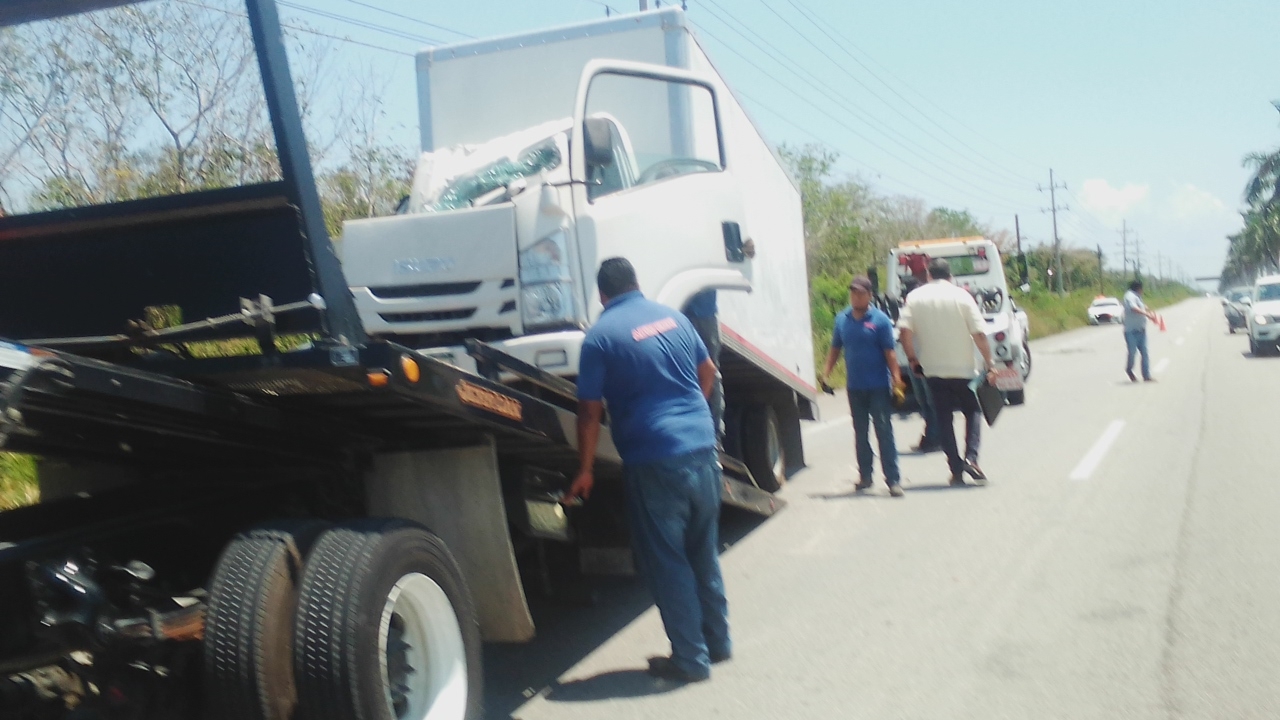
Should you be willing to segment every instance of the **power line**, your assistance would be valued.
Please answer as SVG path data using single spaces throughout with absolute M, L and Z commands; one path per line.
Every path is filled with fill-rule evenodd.
M 939 170 L 963 183 L 970 183 L 971 179 L 959 176 L 952 172 L 939 168 L 932 172 L 926 171 L 890 151 L 795 90 L 792 86 L 780 80 L 734 47 L 702 26 L 699 30 L 722 45 L 728 50 L 741 58 L 763 75 L 823 114 L 851 133 L 900 162 L 925 176 L 931 177 L 950 188 L 968 196 L 976 198 L 990 205 L 999 206 L 1011 212 L 1016 210 L 1005 198 L 994 199 L 975 194 L 967 189 L 956 186 L 937 177 Z M 790 72 L 820 93 L 825 93 L 824 89 L 805 77 L 803 73 L 788 68 Z M 784 62 L 743 35 L 746 40 L 768 57 L 786 67 Z M 910 152 L 928 163 L 934 160 L 917 152 L 909 145 L 899 142 Z M 857 111 L 837 100 L 832 101 L 852 114 L 858 115 Z M 720 21 L 728 26 L 723 20 L 716 16 Z
M 352 4 L 370 9 L 426 26 L 452 33 L 470 39 L 476 39 L 475 36 L 443 26 L 379 7 L 359 0 L 344 0 Z
M 830 101 L 924 162 L 937 165 L 941 160 L 960 171 L 961 175 L 938 168 L 962 183 L 974 183 L 973 168 L 961 165 L 944 158 L 927 156 L 919 152 L 910 140 L 891 128 L 886 129 L 882 124 L 839 98 L 842 94 L 839 90 L 817 79 L 813 73 L 786 57 L 786 53 L 739 20 L 733 20 L 748 32 L 761 40 L 757 42 L 727 21 L 718 13 L 703 5 L 703 9 L 770 59 L 819 92 L 829 96 Z M 1000 195 L 1000 191 L 985 188 L 991 195 Z M 714 0 L 707 1 L 726 13 Z M 883 146 L 875 145 L 883 151 Z
M 976 198 L 985 203 L 997 205 L 1014 212 L 1014 207 L 1006 205 L 1004 201 L 992 203 L 991 198 L 985 198 L 974 194 L 968 190 L 953 185 L 920 168 L 887 150 L 816 103 L 797 92 L 794 88 L 778 79 L 737 49 L 703 27 L 698 27 L 699 31 L 718 42 L 731 52 L 741 58 L 763 75 L 849 132 L 919 173 L 928 177 L 933 177 L 942 184 L 965 195 Z
M 445 44 L 442 40 L 434 38 L 418 35 L 339 14 L 302 5 L 284 0 L 277 0 L 277 5 L 356 26 L 365 29 L 402 39 L 430 44 Z
M 407 52 L 326 33 L 306 27 L 280 22 L 281 27 L 303 33 L 379 50 L 407 57 L 414 57 L 413 53 Z M 211 6 L 190 0 L 173 0 L 173 2 L 216 12 L 231 16 L 242 18 L 247 18 L 248 14 Z
M 807 135 L 820 145 L 837 151 L 848 157 L 854 162 L 871 172 L 879 178 L 888 180 L 924 197 L 930 194 L 897 178 L 891 176 L 867 164 L 863 161 L 856 159 L 855 154 L 822 138 L 812 131 L 773 109 L 763 102 L 739 90 L 733 92 L 738 96 L 749 101 L 759 109 L 763 110 L 796 129 Z
M 841 34 L 844 43 L 856 50 L 890 76 L 934 107 L 944 115 L 1008 156 L 1034 167 L 1041 167 L 1041 163 L 1028 160 L 1004 148 L 985 137 L 917 89 L 912 86 L 860 48 L 846 36 Z M 821 18 L 815 19 L 817 13 L 806 9 L 796 0 L 786 1 L 811 23 L 835 42 L 836 42 L 825 29 L 832 24 L 820 22 Z M 894 93 L 910 104 L 909 100 L 896 91 L 892 86 L 846 49 L 844 44 L 836 43 L 855 62 L 865 69 Z M 948 128 L 939 124 L 945 132 L 961 142 Z M 918 112 L 924 113 L 917 108 Z
M 910 116 L 899 109 L 856 76 L 798 28 L 785 16 L 775 9 L 764 0 L 760 0 L 761 4 L 809 45 L 821 54 L 845 75 L 908 122 L 944 147 L 963 157 L 965 155 L 958 151 L 947 142 L 917 122 Z M 1035 182 L 1028 178 L 1024 181 L 1014 182 L 997 175 L 987 175 L 988 180 L 1025 190 Z M 980 153 L 961 141 L 964 146 L 975 154 L 971 157 L 965 157 L 966 162 L 976 158 L 982 163 L 994 166 L 996 165 Z M 714 0 L 705 0 L 719 7 Z M 975 168 L 969 167 L 965 171 L 973 172 Z M 999 173 L 1007 173 L 1007 170 L 999 170 Z M 988 171 L 984 168 L 984 173 Z

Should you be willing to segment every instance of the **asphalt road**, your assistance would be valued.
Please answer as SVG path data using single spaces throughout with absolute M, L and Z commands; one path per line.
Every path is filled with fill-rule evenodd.
M 905 499 L 890 499 L 879 478 L 873 491 L 854 495 L 851 435 L 845 408 L 824 398 L 826 419 L 806 428 L 809 465 L 783 492 L 791 506 L 763 524 L 733 516 L 725 526 L 730 548 L 722 555 L 736 645 L 733 660 L 715 667 L 711 681 L 685 687 L 651 680 L 642 672 L 647 656 L 669 651 L 658 617 L 634 580 L 602 586 L 605 603 L 587 609 L 554 604 L 535 607 L 542 637 L 531 647 L 487 649 L 490 717 L 536 720 L 591 718 L 982 718 L 1265 718 L 1280 715 L 1280 486 L 1274 469 L 1280 401 L 1280 358 L 1250 358 L 1245 337 L 1228 335 L 1217 300 L 1199 299 L 1165 311 L 1169 331 L 1149 337 L 1158 383 L 1132 385 L 1123 377 L 1123 340 L 1118 327 L 1088 328 L 1032 343 L 1034 364 L 1026 406 L 1007 409 L 984 437 L 982 464 L 992 480 L 986 488 L 950 489 L 942 455 L 903 456 Z M 895 422 L 900 449 L 919 438 L 919 420 Z

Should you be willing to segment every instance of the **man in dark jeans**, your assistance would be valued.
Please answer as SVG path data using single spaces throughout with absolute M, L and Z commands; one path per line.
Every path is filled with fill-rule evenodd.
M 912 388 L 921 417 L 924 422 L 924 429 L 918 444 L 912 448 L 912 452 L 923 453 L 930 453 L 941 449 L 941 445 L 933 400 L 928 384 L 923 376 L 912 371 L 910 376 Z M 911 292 L 922 285 L 914 276 L 909 276 L 904 280 L 903 304 Z
M 824 384 L 843 350 L 846 365 L 847 389 L 855 437 L 856 455 L 860 479 L 856 487 L 859 491 L 871 488 L 874 458 L 870 442 L 870 426 L 874 424 L 883 473 L 891 496 L 903 497 L 891 420 L 892 410 L 891 392 L 902 387 L 891 322 L 886 314 L 872 305 L 873 285 L 866 276 L 854 277 L 849 287 L 851 305 L 836 317 L 830 349 L 819 381 Z
M 984 361 L 989 380 L 994 382 L 996 367 L 986 335 L 985 322 L 975 301 L 968 291 L 951 283 L 951 264 L 944 258 L 934 258 L 929 265 L 930 282 L 910 293 L 901 312 L 898 326 L 902 343 L 913 372 L 920 367 L 932 394 L 941 444 L 947 456 L 951 486 L 963 486 L 965 472 L 982 484 L 987 477 L 978 464 L 982 418 L 981 409 L 971 384 L 980 374 L 975 362 L 975 346 Z M 957 411 L 963 412 L 966 422 L 966 448 L 963 457 L 959 453 L 953 425 L 953 413 Z
M 650 658 L 649 674 L 685 683 L 708 679 L 712 663 L 729 659 L 731 651 L 725 592 L 718 559 L 718 533 L 721 474 L 709 404 L 716 369 L 699 337 L 684 314 L 642 297 L 633 266 L 622 257 L 604 260 L 596 278 L 604 311 L 584 340 L 580 356 L 578 426 L 580 469 L 565 499 L 588 498 L 594 485 L 593 467 L 604 403 L 608 402 L 613 440 L 622 459 L 627 518 L 638 566 L 648 582 L 672 646 L 672 656 Z

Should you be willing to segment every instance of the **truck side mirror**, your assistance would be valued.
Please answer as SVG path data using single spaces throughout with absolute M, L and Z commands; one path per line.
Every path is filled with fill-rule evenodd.
M 584 120 L 583 137 L 583 143 L 585 159 L 588 168 L 595 167 L 606 167 L 612 165 L 614 161 L 613 152 L 613 139 L 612 124 L 609 120 L 602 118 L 588 118 Z

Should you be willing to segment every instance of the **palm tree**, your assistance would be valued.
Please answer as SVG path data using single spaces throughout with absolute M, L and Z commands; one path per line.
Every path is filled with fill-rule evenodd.
M 1254 167 L 1255 173 L 1246 186 L 1245 198 L 1251 208 L 1257 209 L 1280 206 L 1280 147 L 1269 153 L 1249 153 L 1244 160 L 1245 167 Z M 1280 111 L 1280 101 L 1274 101 L 1273 105 Z

